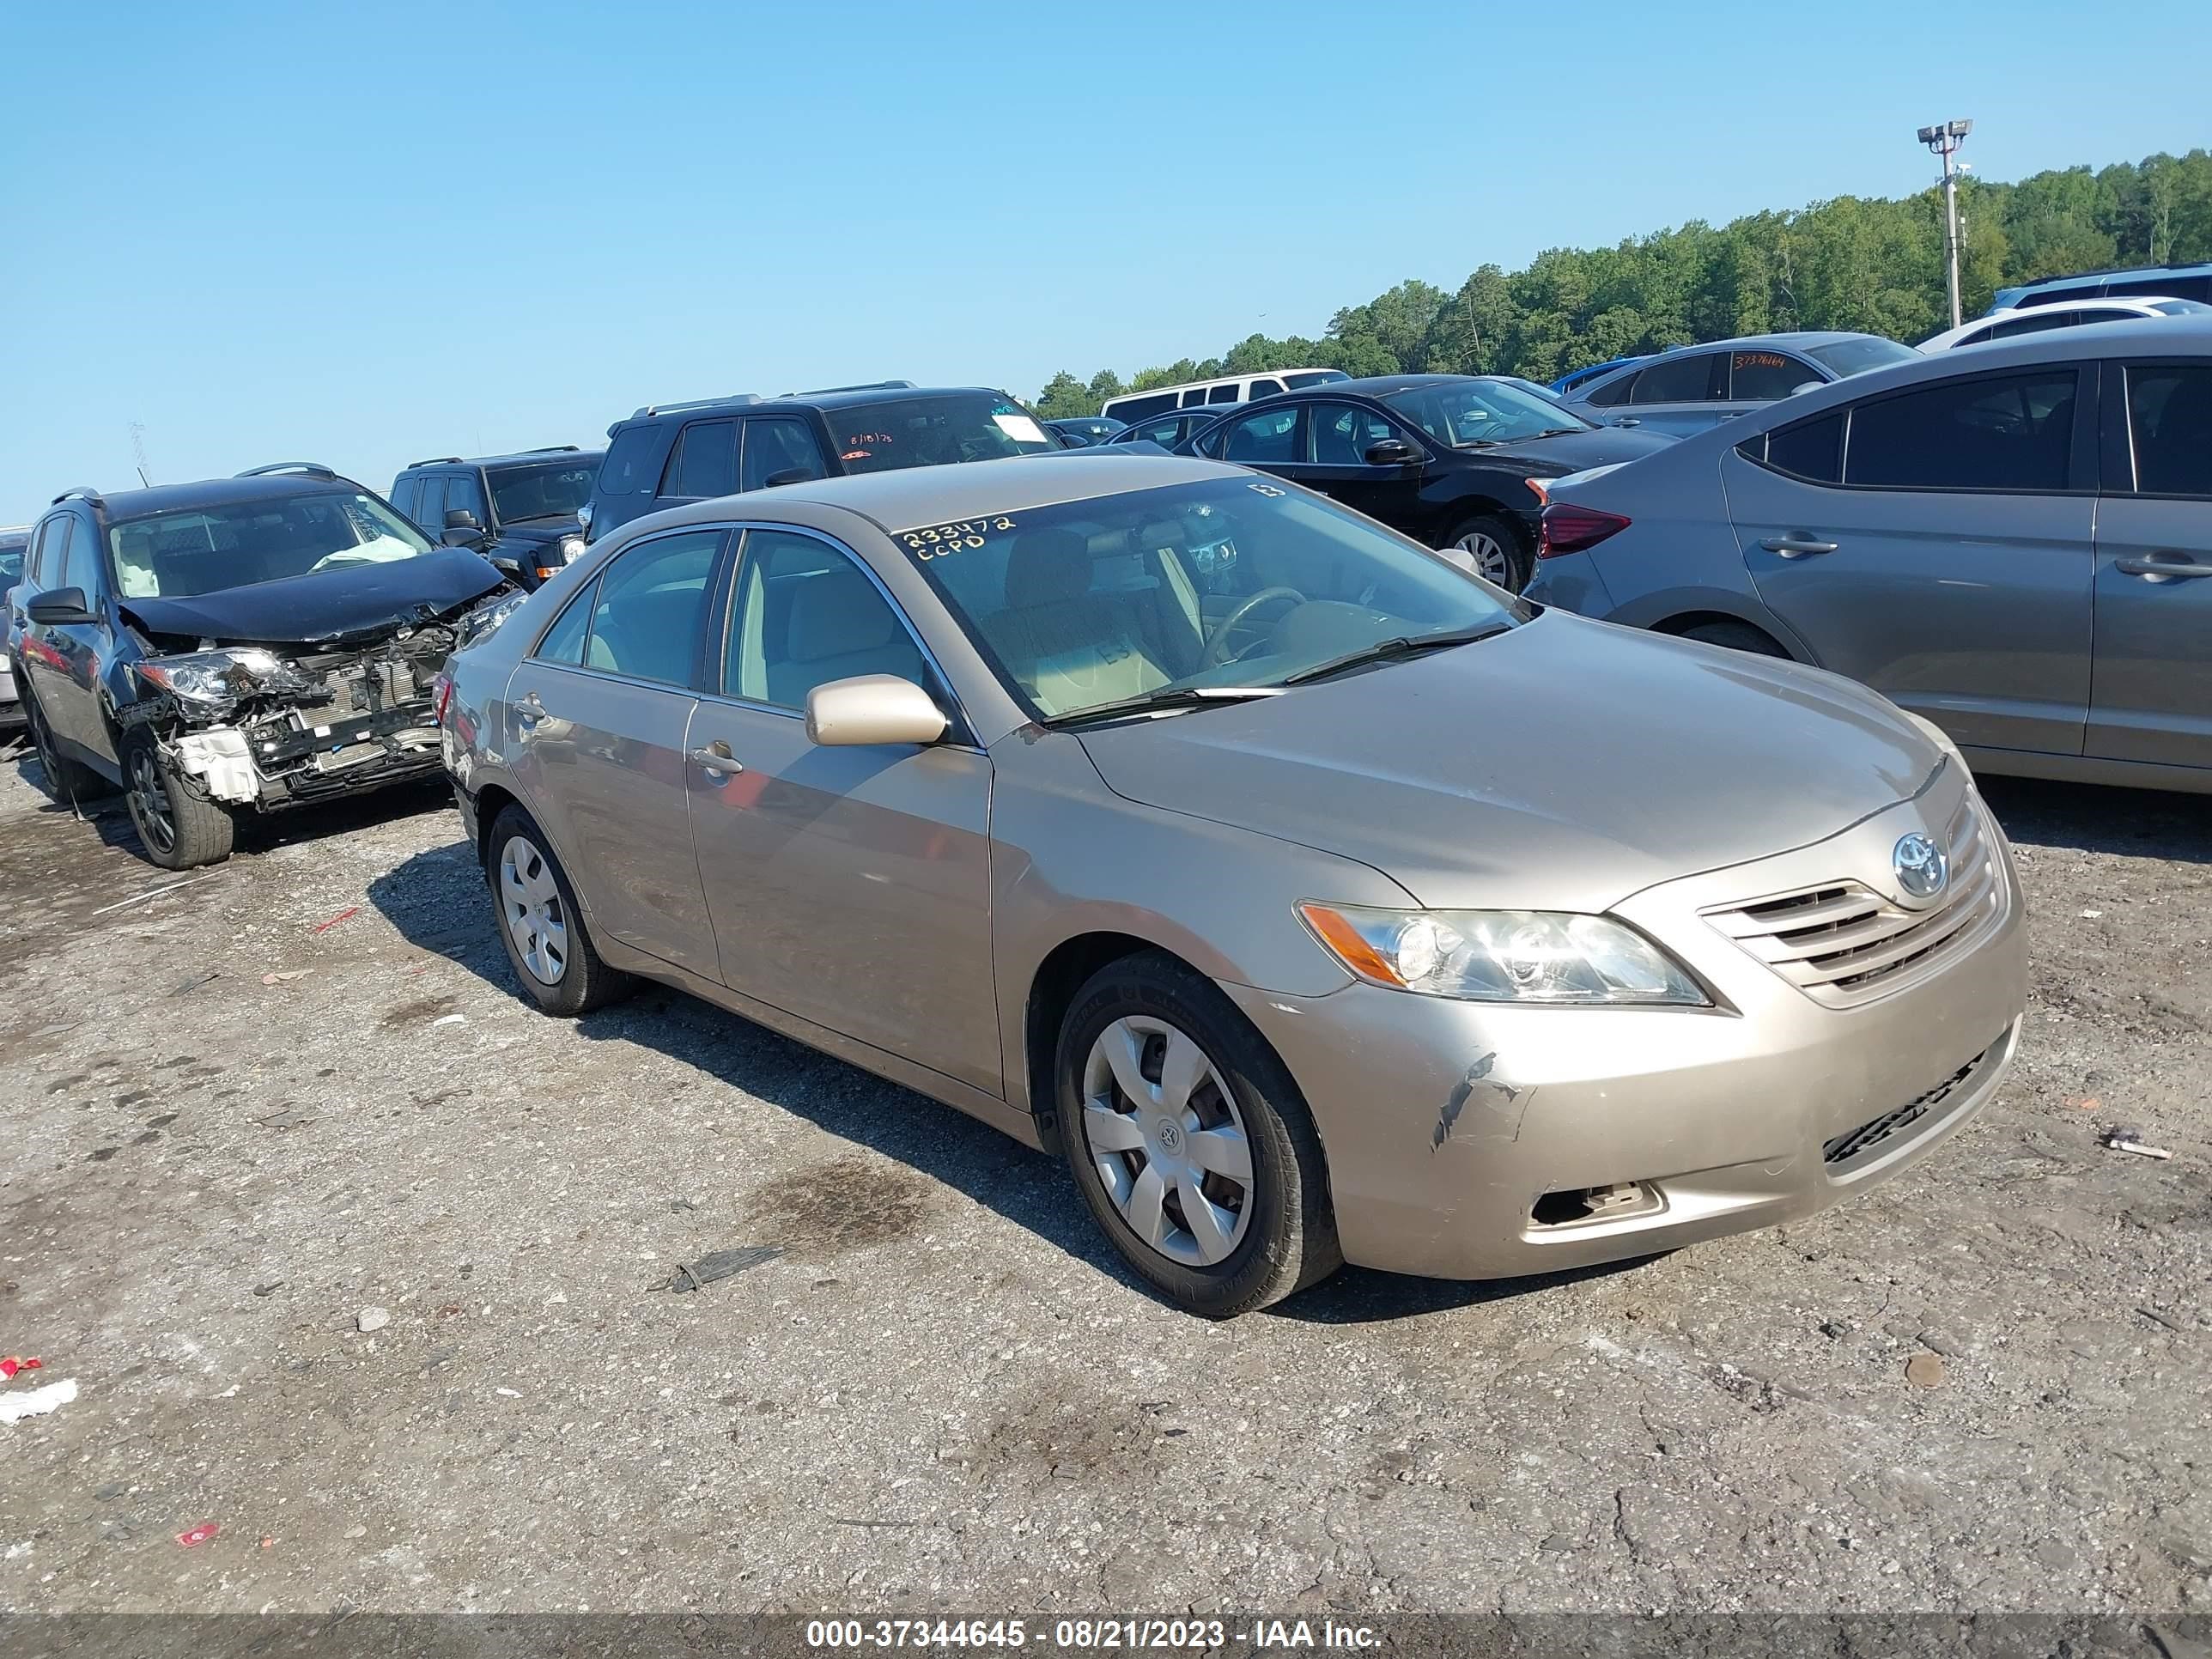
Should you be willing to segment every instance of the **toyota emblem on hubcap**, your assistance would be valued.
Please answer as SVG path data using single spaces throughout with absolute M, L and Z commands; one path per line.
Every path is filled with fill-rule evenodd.
M 1900 838 L 1893 849 L 1893 867 L 1899 887 L 1910 897 L 1924 900 L 1935 897 L 1943 890 L 1948 882 L 1948 859 L 1943 848 L 1926 835 L 1913 832 Z
M 1178 1151 L 1181 1137 L 1180 1127 L 1170 1120 L 1162 1119 L 1157 1127 L 1158 1139 L 1163 1151 L 1172 1154 Z

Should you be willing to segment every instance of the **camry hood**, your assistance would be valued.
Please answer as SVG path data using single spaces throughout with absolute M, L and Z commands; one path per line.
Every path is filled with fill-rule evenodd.
M 1942 750 L 1889 703 L 1846 680 L 1791 664 L 1548 613 L 1506 635 L 1258 699 L 1085 731 L 1080 739 L 1109 787 L 1123 797 L 1327 850 L 1382 870 L 1425 906 L 1602 911 L 1651 884 L 1816 842 L 1919 791 L 1944 761 Z
M 367 645 L 404 628 L 429 623 L 502 586 L 507 578 L 478 555 L 463 549 L 441 548 L 415 557 L 349 567 L 178 599 L 124 599 L 118 606 L 135 628 L 168 648 L 189 648 L 201 642 L 286 647 Z

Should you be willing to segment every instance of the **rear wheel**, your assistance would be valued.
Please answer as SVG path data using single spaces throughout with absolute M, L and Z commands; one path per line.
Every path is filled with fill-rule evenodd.
M 1753 654 L 1786 659 L 1789 653 L 1771 635 L 1751 623 L 1731 621 L 1717 621 L 1698 624 L 1681 630 L 1680 636 Z
M 106 779 L 88 767 L 62 756 L 35 701 L 27 696 L 23 700 L 26 720 L 39 763 L 45 791 L 53 799 L 65 805 L 108 794 L 112 788 Z
M 1055 1061 L 1064 1149 L 1079 1189 L 1106 1236 L 1139 1274 L 1179 1306 L 1206 1317 L 1225 1318 L 1270 1304 L 1330 1274 L 1341 1263 L 1319 1136 L 1294 1081 L 1261 1036 L 1211 981 L 1170 957 L 1149 952 L 1107 965 L 1079 992 L 1063 1024 Z
M 633 985 L 629 976 L 606 966 L 598 954 L 568 878 L 533 819 L 518 806 L 509 805 L 494 820 L 485 856 L 485 873 L 500 921 L 500 936 L 524 991 L 543 1012 L 562 1018 L 576 1018 L 625 995 Z
M 1486 514 L 1472 519 L 1452 532 L 1440 550 L 1456 555 L 1480 576 L 1516 594 L 1524 588 L 1533 573 L 1518 535 L 1500 516 Z
M 122 745 L 128 810 L 148 859 L 162 868 L 182 870 L 224 860 L 233 849 L 236 825 L 228 810 L 191 789 L 163 757 L 152 734 L 143 728 L 131 733 Z

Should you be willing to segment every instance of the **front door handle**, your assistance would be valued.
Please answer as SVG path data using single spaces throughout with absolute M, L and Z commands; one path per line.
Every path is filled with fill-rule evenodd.
M 2123 574 L 2149 579 L 2188 579 L 2212 577 L 2212 563 L 2197 564 L 2179 554 L 2138 558 L 2124 557 L 2117 561 L 2117 568 Z
M 1796 558 L 1832 553 L 1838 550 L 1838 544 L 1832 541 L 1823 541 L 1793 533 L 1788 536 L 1764 540 L 1759 544 L 1765 550 L 1786 558 Z
M 744 772 L 743 764 L 733 757 L 726 742 L 718 740 L 708 746 L 692 749 L 690 755 L 690 759 L 709 772 L 726 776 Z

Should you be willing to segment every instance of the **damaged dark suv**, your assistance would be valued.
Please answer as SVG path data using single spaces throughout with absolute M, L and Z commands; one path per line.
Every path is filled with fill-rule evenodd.
M 431 684 L 448 653 L 521 594 L 477 552 L 433 544 L 380 496 L 319 465 L 285 463 L 225 478 L 103 495 L 86 488 L 58 495 L 34 530 L 21 581 L 12 594 L 11 653 L 27 716 L 50 792 L 66 801 L 120 786 L 149 858 L 174 870 L 221 860 L 231 852 L 236 815 L 370 790 L 441 769 Z

